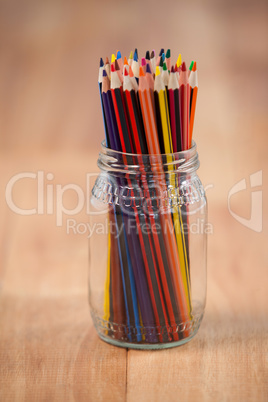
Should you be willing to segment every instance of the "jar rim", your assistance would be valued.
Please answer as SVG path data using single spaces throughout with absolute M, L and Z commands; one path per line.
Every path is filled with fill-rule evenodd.
M 160 158 L 167 157 L 172 157 L 176 159 L 181 159 L 181 158 L 185 159 L 189 159 L 195 155 L 197 151 L 196 143 L 192 139 L 192 147 L 187 150 L 172 153 L 154 154 L 148 154 L 150 153 L 145 154 L 125 153 L 125 152 L 114 150 L 110 148 L 109 148 L 105 145 L 105 141 L 104 139 L 101 143 L 101 147 L 105 154 L 106 153 L 113 154 L 114 156 L 118 155 L 122 156 L 147 157 L 157 158 L 162 157 Z
M 121 173 L 126 174 L 126 173 L 133 174 L 139 173 L 142 174 L 150 174 L 151 172 L 161 174 L 164 172 L 173 173 L 171 172 L 191 173 L 195 171 L 199 168 L 199 162 L 196 144 L 193 140 L 192 144 L 193 144 L 191 148 L 187 150 L 174 153 L 164 154 L 138 154 L 126 153 L 107 148 L 104 141 L 101 142 L 101 152 L 99 153 L 98 166 L 101 170 L 105 171 Z

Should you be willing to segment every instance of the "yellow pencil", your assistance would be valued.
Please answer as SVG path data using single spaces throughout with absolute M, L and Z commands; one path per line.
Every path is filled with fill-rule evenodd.
M 107 269 L 105 285 L 104 304 L 104 315 L 103 319 L 107 321 L 109 320 L 110 316 L 110 272 L 111 252 L 111 235 L 109 230 L 108 237 L 108 244 L 107 251 L 108 255 L 107 262 Z
M 167 155 L 167 163 L 172 163 L 173 159 L 172 158 L 173 148 L 172 143 L 171 130 L 167 97 L 166 89 L 163 81 L 161 75 L 159 67 L 157 65 L 155 76 L 155 85 L 154 89 L 158 97 L 159 108 L 161 120 L 161 124 L 163 139 L 164 150 Z M 176 239 L 180 263 L 181 272 L 187 301 L 187 305 L 189 313 L 191 312 L 191 305 L 190 286 L 189 277 L 188 262 L 186 252 L 186 247 L 184 235 L 183 230 L 183 225 L 181 213 L 175 206 L 172 213 L 173 217 L 174 228 L 176 235 Z M 171 164 L 169 168 L 170 172 L 170 182 L 173 188 L 175 188 L 175 175 L 172 171 L 172 167 Z

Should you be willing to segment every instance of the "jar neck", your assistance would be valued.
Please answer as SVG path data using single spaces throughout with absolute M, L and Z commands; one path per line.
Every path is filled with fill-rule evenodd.
M 166 173 L 179 173 L 190 174 L 196 171 L 199 167 L 199 160 L 195 141 L 189 150 L 168 154 L 155 155 L 145 154 L 131 154 L 115 151 L 106 147 L 104 141 L 101 143 L 101 151 L 97 162 L 98 166 L 102 171 L 117 174 L 123 173 L 126 174 L 139 174 L 143 172 L 147 174 Z

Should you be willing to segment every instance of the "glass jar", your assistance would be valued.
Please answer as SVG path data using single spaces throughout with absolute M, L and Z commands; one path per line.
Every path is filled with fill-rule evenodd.
M 204 189 L 196 172 L 199 166 L 199 161 L 195 143 L 190 150 L 166 155 L 142 155 L 126 154 L 106 148 L 103 142 L 98 162 L 101 172 L 96 180 L 90 195 L 90 224 L 93 234 L 90 239 L 89 303 L 93 321 L 100 338 L 109 343 L 123 347 L 141 349 L 158 349 L 176 346 L 188 342 L 197 332 L 203 317 L 206 300 L 206 247 L 207 203 Z

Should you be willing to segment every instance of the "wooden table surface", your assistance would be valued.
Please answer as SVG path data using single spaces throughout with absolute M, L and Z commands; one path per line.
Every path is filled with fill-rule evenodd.
M 74 183 L 86 191 L 86 173 L 97 172 L 96 162 L 103 133 L 96 78 L 98 57 L 111 53 L 119 45 L 125 53 L 138 45 L 145 52 L 143 35 L 139 32 L 132 38 L 122 38 L 122 30 L 128 30 L 123 16 L 133 11 L 130 27 L 137 21 L 144 24 L 153 4 L 139 1 L 135 12 L 127 2 L 115 1 L 116 9 L 111 10 L 113 19 L 120 18 L 120 30 L 109 19 L 109 4 L 104 2 L 106 11 L 100 24 L 99 16 L 103 9 L 100 5 L 80 0 L 71 5 L 61 1 L 36 2 L 14 0 L 0 5 L 0 304 L 0 401 L 103 401 L 268 401 L 268 341 L 267 172 L 267 65 L 267 5 L 263 2 L 229 2 L 206 0 L 203 7 L 195 0 L 194 6 L 173 4 L 174 13 L 170 13 L 170 24 L 161 35 L 153 27 L 148 40 L 148 48 L 170 45 L 176 53 L 179 46 L 188 61 L 194 56 L 198 61 L 200 86 L 195 127 L 195 134 L 201 161 L 200 176 L 207 189 L 209 205 L 209 222 L 214 232 L 208 236 L 208 281 L 206 314 L 197 336 L 184 346 L 162 351 L 137 351 L 118 348 L 99 340 L 90 317 L 87 299 L 88 242 L 87 235 L 67 233 L 67 215 L 63 219 L 62 227 L 56 225 L 56 187 Z M 45 205 L 44 213 L 25 216 L 12 211 L 5 195 L 6 185 L 15 174 L 44 172 L 45 196 L 50 185 L 54 192 L 54 213 L 48 214 Z M 20 208 L 31 209 L 37 207 L 37 180 L 23 179 L 14 185 L 12 199 Z M 254 221 L 263 223 L 257 231 L 238 222 L 234 215 L 250 220 L 253 191 L 262 191 L 262 201 L 254 210 Z M 179 45 L 172 30 L 175 25 L 179 35 L 188 28 L 185 17 L 191 15 L 193 37 L 186 34 Z M 246 189 L 233 195 L 228 209 L 228 194 L 235 184 L 245 179 Z M 65 208 L 74 208 L 77 200 L 71 190 L 64 195 Z M 258 187 L 251 189 L 250 175 L 260 171 Z M 88 220 L 84 209 L 74 217 L 77 223 Z M 155 11 L 155 24 L 161 21 L 162 10 Z M 182 26 L 176 26 L 176 13 L 180 13 Z M 142 16 L 137 10 L 142 4 L 144 9 Z M 254 63 L 254 74 L 249 59 Z M 47 173 L 54 174 L 48 181 Z

